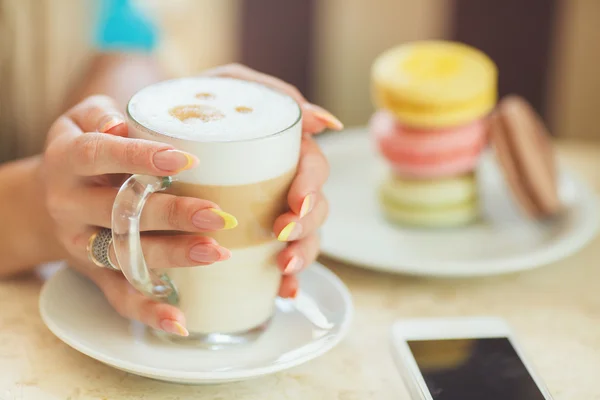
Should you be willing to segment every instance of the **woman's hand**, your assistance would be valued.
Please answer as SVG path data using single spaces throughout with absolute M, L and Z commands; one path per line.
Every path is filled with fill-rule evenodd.
M 288 246 L 278 255 L 278 264 L 284 274 L 279 293 L 280 297 L 295 297 L 298 287 L 298 282 L 295 275 L 306 267 L 313 263 L 317 257 L 320 249 L 317 231 L 327 218 L 328 212 L 328 203 L 321 190 L 323 185 L 328 178 L 329 168 L 327 161 L 310 133 L 304 133 L 302 139 L 300 159 L 297 172 L 289 191 L 288 196 L 289 211 L 277 218 L 274 224 L 274 230 L 280 241 L 289 242 Z
M 113 101 L 105 96 L 93 96 L 76 105 L 53 124 L 49 132 L 47 146 L 39 174 L 44 187 L 46 204 L 55 225 L 58 236 L 74 266 L 98 285 L 114 308 L 123 316 L 171 333 L 186 335 L 184 315 L 176 307 L 166 304 L 156 303 L 133 289 L 121 273 L 98 267 L 89 261 L 86 248 L 90 237 L 100 227 L 110 228 L 113 203 L 124 174 L 144 174 L 158 176 L 172 175 L 197 165 L 198 160 L 192 155 L 175 149 L 167 144 L 127 138 L 127 124 Z M 170 230 L 190 232 L 203 232 L 223 229 L 225 225 L 222 213 L 213 212 L 219 206 L 203 199 L 180 197 L 156 192 L 147 202 L 140 224 L 141 230 L 145 232 Z M 209 264 L 229 258 L 231 253 L 210 238 L 193 235 L 165 236 L 144 234 L 142 238 L 142 246 L 150 267 L 170 268 Z
M 303 111 L 303 136 L 298 170 L 288 195 L 290 211 L 282 215 L 275 221 L 274 230 L 280 240 L 290 243 L 278 256 L 278 263 L 284 275 L 279 293 L 280 297 L 294 297 L 298 289 L 298 281 L 294 275 L 314 262 L 319 252 L 319 240 L 316 232 L 324 222 L 328 214 L 328 203 L 321 190 L 329 174 L 329 167 L 327 161 L 312 136 L 328 128 L 339 131 L 344 125 L 329 112 L 320 107 L 308 102 L 295 87 L 274 77 L 261 73 L 239 64 L 231 64 L 206 71 L 203 75 L 228 77 L 257 82 L 285 92 L 297 101 Z
M 174 334 L 187 335 L 183 313 L 174 306 L 155 302 L 133 289 L 121 273 L 98 267 L 88 260 L 87 247 L 89 238 L 100 227 L 110 228 L 113 202 L 124 175 L 135 173 L 160 176 L 172 175 L 196 165 L 198 161 L 193 155 L 179 151 L 167 144 L 128 138 L 125 120 L 111 99 L 103 96 L 92 96 L 74 107 L 56 121 L 51 128 L 40 174 L 45 191 L 46 202 L 60 239 L 75 267 L 99 286 L 112 306 L 123 316 Z M 280 290 L 281 297 L 295 297 L 298 285 L 295 274 L 312 263 L 318 254 L 319 246 L 316 231 L 326 218 L 329 208 L 320 190 L 328 175 L 328 165 L 311 135 L 322 131 L 326 128 L 341 129 L 341 123 L 327 111 L 306 101 L 295 88 L 277 79 L 238 65 L 231 65 L 207 71 L 207 75 L 227 76 L 254 81 L 282 90 L 298 101 L 303 111 L 303 135 L 300 162 L 288 196 L 290 211 L 279 217 L 274 224 L 274 231 L 280 240 L 290 243 L 278 256 L 278 263 L 284 274 Z M 226 227 L 222 212 L 214 213 L 218 205 L 201 199 L 180 197 L 157 192 L 147 201 L 141 222 L 141 229 L 145 232 L 173 230 L 191 232 L 215 231 Z M 228 259 L 231 253 L 210 238 L 190 235 L 168 236 L 145 234 L 142 238 L 142 246 L 150 267 L 181 267 L 207 264 Z

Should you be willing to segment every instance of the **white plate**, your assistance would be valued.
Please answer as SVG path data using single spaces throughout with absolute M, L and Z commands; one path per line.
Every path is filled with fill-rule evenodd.
M 131 322 L 119 316 L 109 305 L 102 294 L 90 281 L 67 267 L 59 271 L 45 284 L 40 297 L 40 311 L 45 324 L 60 339 L 73 348 L 99 361 L 124 371 L 158 380 L 194 384 L 216 383 L 243 380 L 277 372 L 299 365 L 323 354 L 335 346 L 348 332 L 353 312 L 351 297 L 345 286 L 331 271 L 316 263 L 300 275 L 300 285 L 302 289 L 298 298 L 303 307 L 318 324 L 313 324 L 288 300 L 278 300 L 276 313 L 266 332 L 253 345 L 213 351 L 164 342 L 148 332 L 141 324 Z
M 512 199 L 491 152 L 486 153 L 481 163 L 478 176 L 484 215 L 481 222 L 457 229 L 433 230 L 402 228 L 390 224 L 381 216 L 375 188 L 387 171 L 385 163 L 378 155 L 366 129 L 354 129 L 327 135 L 319 140 L 331 166 L 331 175 L 323 191 L 330 202 L 330 215 L 322 230 L 322 253 L 336 259 L 373 269 L 415 275 L 445 277 L 469 277 L 507 273 L 534 268 L 562 259 L 577 251 L 594 237 L 599 225 L 598 202 L 591 190 L 561 167 L 560 173 L 560 195 L 567 207 L 566 213 L 556 220 L 541 224 L 523 218 Z

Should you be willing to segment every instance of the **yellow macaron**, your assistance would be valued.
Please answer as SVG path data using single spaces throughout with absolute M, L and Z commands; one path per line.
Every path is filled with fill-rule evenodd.
M 479 215 L 479 207 L 476 180 L 474 174 L 469 174 L 464 176 L 434 180 L 407 180 L 397 177 L 390 177 L 383 182 L 380 188 L 380 201 L 384 216 L 392 222 L 401 225 L 431 228 L 455 227 L 465 225 L 477 219 Z
M 391 111 L 404 124 L 421 128 L 437 128 L 457 126 L 479 119 L 489 113 L 494 107 L 497 97 L 497 68 L 491 59 L 482 52 L 468 45 L 446 41 L 418 41 L 393 48 L 380 55 L 375 61 L 372 67 L 372 93 L 376 106 Z

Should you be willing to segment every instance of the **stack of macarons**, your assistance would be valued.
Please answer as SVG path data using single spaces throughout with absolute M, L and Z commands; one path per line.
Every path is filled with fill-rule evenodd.
M 370 130 L 379 151 L 389 166 L 389 175 L 380 187 L 380 200 L 385 216 L 394 223 L 424 227 L 451 227 L 464 225 L 478 218 L 479 214 L 478 194 L 475 173 L 481 154 L 487 144 L 488 116 L 495 106 L 497 95 L 497 70 L 495 65 L 483 52 L 463 44 L 444 41 L 425 41 L 406 44 L 389 50 L 378 57 L 372 68 L 372 87 L 374 102 L 378 109 L 370 121 Z

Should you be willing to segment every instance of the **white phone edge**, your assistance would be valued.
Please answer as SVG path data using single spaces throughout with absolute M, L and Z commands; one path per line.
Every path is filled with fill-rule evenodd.
M 391 330 L 393 359 L 412 398 L 416 400 L 433 400 L 406 341 L 415 340 L 452 339 L 506 337 L 514 348 L 527 370 L 546 400 L 552 400 L 552 396 L 542 380 L 536 372 L 516 340 L 514 334 L 507 323 L 502 318 L 481 316 L 481 317 L 422 318 L 406 319 L 400 320 L 394 323 Z

